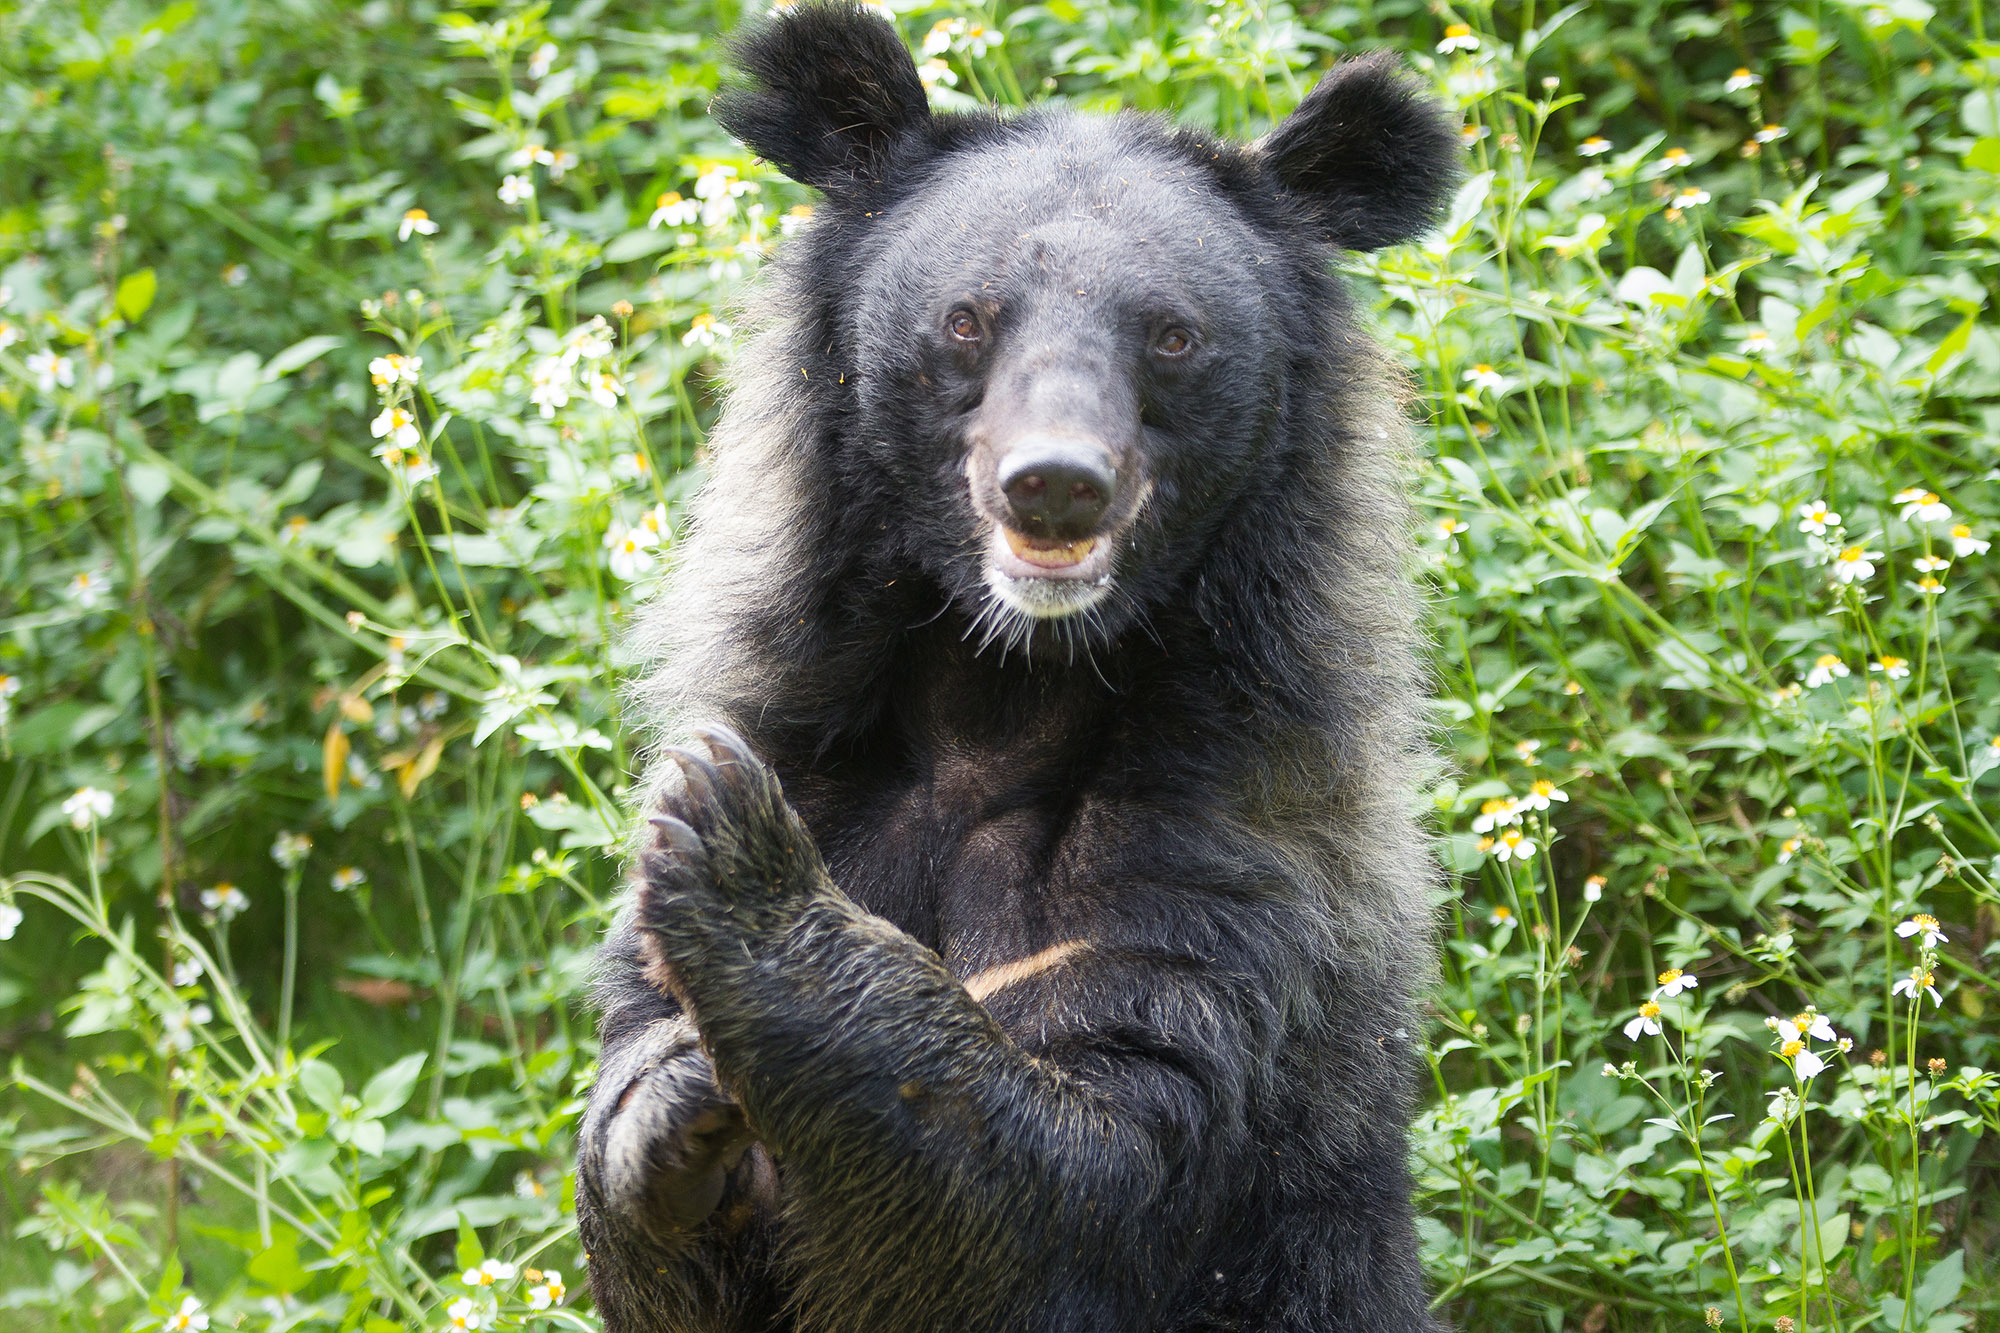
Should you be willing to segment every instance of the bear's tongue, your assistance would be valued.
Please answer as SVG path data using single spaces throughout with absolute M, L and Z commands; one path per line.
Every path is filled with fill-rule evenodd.
M 1093 537 L 1070 543 L 1054 543 L 1038 541 L 1003 526 L 1002 531 L 1009 548 L 1016 556 L 1030 564 L 1043 568 L 1055 569 L 1073 566 L 1087 558 L 1097 545 L 1099 538 Z

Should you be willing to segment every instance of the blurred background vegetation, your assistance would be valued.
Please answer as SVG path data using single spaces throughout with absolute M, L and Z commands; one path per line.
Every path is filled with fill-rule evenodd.
M 613 896 L 629 753 L 618 705 L 620 621 L 668 561 L 733 344 L 734 302 L 813 201 L 727 141 L 704 116 L 736 4 L 6 0 L 0 4 L 0 630 L 0 1214 L 0 1325 L 29 1330 L 594 1328 L 571 1222 L 570 1136 L 595 1056 L 582 982 Z M 1435 240 L 1352 265 L 1353 280 L 1420 391 L 1424 571 L 1434 590 L 1446 773 L 1432 794 L 1452 886 L 1418 1157 L 1439 1313 L 1467 1329 L 2000 1329 L 2000 831 L 2000 484 L 2000 51 L 1978 0 L 1455 5 L 1066 0 L 985 9 L 890 0 L 938 105 L 1139 107 L 1243 136 L 1260 133 L 1342 54 L 1393 47 L 1465 115 L 1470 179 Z

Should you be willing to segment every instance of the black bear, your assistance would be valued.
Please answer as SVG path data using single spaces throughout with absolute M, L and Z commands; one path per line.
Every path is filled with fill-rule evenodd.
M 638 705 L 658 744 L 631 901 L 604 952 L 601 1069 L 579 1132 L 578 1217 L 596 1303 L 611 1333 L 766 1329 L 821 1333 L 1148 1333 L 1170 1330 L 1429 1330 L 1406 1167 L 1416 1001 L 1431 966 L 1433 872 L 1414 792 L 1428 763 L 1419 614 L 1408 574 L 1404 393 L 1354 316 L 1329 259 L 1411 238 L 1433 220 L 1457 170 L 1460 136 L 1442 112 L 1383 57 L 1339 64 L 1270 136 L 1247 146 L 1135 116 L 932 114 L 908 52 L 890 25 L 855 6 L 807 2 L 767 22 L 737 47 L 748 81 L 716 102 L 719 122 L 826 202 L 772 268 L 677 570 L 640 634 L 653 668 Z

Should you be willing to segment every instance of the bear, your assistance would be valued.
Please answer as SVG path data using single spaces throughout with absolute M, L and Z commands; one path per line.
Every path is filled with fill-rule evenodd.
M 806 0 L 759 22 L 733 52 L 742 77 L 713 104 L 720 125 L 824 201 L 766 270 L 674 569 L 635 629 L 637 721 L 648 730 L 630 891 L 600 954 L 600 1063 L 578 1131 L 576 1207 L 592 1293 L 608 1333 L 1177 1333 L 1432 1330 L 1415 1226 L 1407 1137 L 1439 882 L 1418 791 L 1434 764 L 1409 500 L 1408 388 L 1362 325 L 1332 261 L 1422 235 L 1452 191 L 1462 147 L 1454 121 L 1387 55 L 1339 62 L 1264 139 L 1243 144 L 1135 114 L 935 112 L 894 27 L 857 4 Z

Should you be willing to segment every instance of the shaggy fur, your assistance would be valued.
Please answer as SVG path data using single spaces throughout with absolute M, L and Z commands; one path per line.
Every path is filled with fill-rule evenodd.
M 1413 790 L 1425 763 L 1418 620 L 1409 582 L 1401 394 L 1328 270 L 1329 247 L 1392 244 L 1427 226 L 1454 171 L 1457 133 L 1384 61 L 1341 65 L 1267 141 L 1239 146 L 1136 117 L 932 117 L 895 34 L 859 10 L 815 3 L 761 29 L 738 53 L 754 82 L 717 103 L 723 123 L 828 200 L 770 273 L 758 336 L 744 351 L 680 567 L 645 621 L 643 720 L 658 729 L 632 902 L 604 951 L 601 1071 L 580 1134 L 578 1213 L 595 1296 L 610 1333 L 765 1329 L 823 1333 L 1429 1330 L 1405 1169 L 1415 992 L 1430 970 L 1430 871 Z M 1066 586 L 1008 575 L 991 462 L 1026 431 L 1090 437 L 1117 463 L 1101 575 Z

